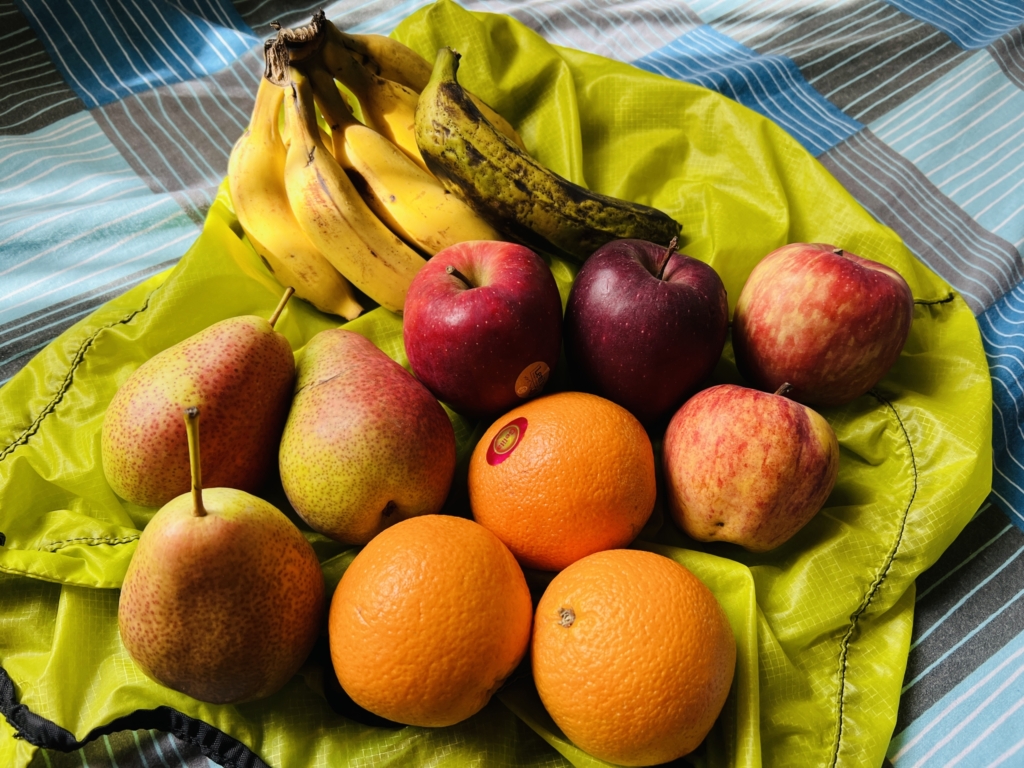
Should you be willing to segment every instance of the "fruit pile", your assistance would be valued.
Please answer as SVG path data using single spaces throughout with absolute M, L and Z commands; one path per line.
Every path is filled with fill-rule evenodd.
M 457 54 L 442 48 L 434 67 L 388 38 L 346 36 L 318 14 L 306 28 L 277 31 L 249 128 L 231 153 L 230 190 L 243 231 L 286 290 L 273 316 L 225 319 L 149 359 L 123 384 L 107 410 L 102 429 L 103 473 L 121 498 L 158 509 L 143 533 L 124 580 L 118 615 L 122 643 L 143 671 L 158 682 L 207 702 L 243 702 L 272 694 L 299 670 L 326 623 L 334 673 L 351 700 L 382 718 L 419 726 L 449 726 L 477 713 L 519 666 L 527 663 L 547 713 L 573 743 L 596 757 L 624 765 L 650 765 L 678 758 L 699 746 L 723 709 L 736 670 L 736 640 L 721 604 L 697 577 L 669 557 L 629 548 L 648 524 L 657 501 L 659 460 L 671 519 L 690 538 L 765 551 L 786 544 L 822 508 L 837 478 L 840 446 L 826 419 L 810 407 L 846 404 L 874 387 L 898 358 L 911 326 L 913 299 L 906 283 L 893 269 L 824 244 L 790 244 L 764 257 L 738 298 L 731 331 L 738 368 L 751 387 L 713 382 L 730 329 L 725 287 L 711 266 L 676 251 L 680 226 L 660 211 L 583 191 L 530 159 L 510 125 L 457 85 Z M 323 311 L 351 319 L 362 310 L 363 296 L 401 315 L 411 374 L 361 335 L 341 327 L 320 332 L 296 355 L 275 325 L 294 293 Z M 313 548 L 290 518 L 258 496 L 275 467 L 292 510 L 314 531 L 361 548 L 330 597 Z M 483 426 L 464 479 L 472 519 L 441 513 L 456 481 L 456 438 L 442 404 Z M 554 277 L 538 251 L 581 261 L 564 313 Z M 547 572 L 544 591 L 531 596 L 526 575 Z M 559 364 L 570 387 L 545 393 Z
M 426 258 L 457 242 L 500 239 L 513 235 L 581 262 L 597 246 L 616 238 L 635 237 L 666 242 L 680 231 L 678 223 L 657 209 L 592 193 L 550 172 L 527 154 L 518 133 L 491 108 L 461 88 L 456 81 L 458 54 L 443 48 L 434 69 L 414 51 L 383 36 L 349 36 L 327 22 L 321 10 L 305 28 L 279 30 L 276 38 L 265 45 L 266 70 L 258 91 L 250 125 L 231 152 L 228 176 L 234 208 L 250 242 L 276 277 L 322 311 L 352 319 L 363 310 L 352 286 L 390 311 L 401 312 L 409 285 Z

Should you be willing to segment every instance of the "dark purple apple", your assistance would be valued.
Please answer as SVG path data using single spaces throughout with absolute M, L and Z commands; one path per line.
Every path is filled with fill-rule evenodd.
M 721 355 L 727 335 L 728 307 L 724 285 L 713 267 L 665 246 L 642 240 L 625 239 L 605 244 L 586 260 L 573 285 L 565 312 L 565 347 L 570 370 L 579 385 L 630 410 L 641 421 L 649 424 L 675 411 L 684 399 L 695 392 L 715 367 Z
M 885 265 L 826 244 L 793 243 L 772 251 L 753 269 L 738 298 L 733 325 L 733 343 L 739 372 L 758 389 L 773 391 L 785 382 L 793 385 L 788 397 L 803 403 L 819 406 L 843 405 L 862 395 L 883 378 L 900 355 L 912 325 L 914 301 L 910 287 L 899 273 Z
M 562 303 L 550 269 L 536 253 L 520 244 L 492 241 L 467 241 L 441 250 L 420 270 L 412 282 L 405 301 L 403 332 L 405 347 L 413 372 L 439 399 L 464 416 L 477 417 L 497 415 L 540 393 L 558 360 L 561 347 Z

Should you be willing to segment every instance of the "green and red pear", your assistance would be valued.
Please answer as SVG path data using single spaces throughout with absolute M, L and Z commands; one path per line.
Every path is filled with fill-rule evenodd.
M 455 469 L 456 447 L 453 426 L 439 402 L 416 378 L 360 334 L 341 328 L 322 331 L 310 340 L 299 362 L 296 392 L 280 444 L 279 465 L 283 487 L 296 512 L 314 529 L 347 544 L 365 544 L 383 529 L 406 518 L 438 512 L 446 500 Z
M 190 489 L 188 443 L 181 413 L 187 405 L 201 408 L 207 435 L 203 471 L 211 487 L 231 487 L 254 493 L 272 472 L 278 443 L 288 410 L 295 377 L 295 360 L 289 341 L 273 327 L 291 292 L 289 288 L 270 320 L 254 315 L 233 317 L 218 322 L 155 355 L 136 369 L 118 389 L 104 416 L 101 441 L 102 464 L 107 481 L 119 496 L 138 505 L 159 507 Z
M 173 499 L 157 511 L 140 536 L 122 586 L 118 610 L 119 631 L 126 650 L 146 675 L 165 686 L 210 703 L 236 703 L 262 698 L 280 689 L 301 667 L 318 637 L 325 612 L 325 586 L 316 553 L 296 525 L 272 504 L 235 488 L 202 488 L 198 430 L 198 408 L 188 408 L 185 417 L 190 451 L 185 466 L 190 472 L 192 490 Z

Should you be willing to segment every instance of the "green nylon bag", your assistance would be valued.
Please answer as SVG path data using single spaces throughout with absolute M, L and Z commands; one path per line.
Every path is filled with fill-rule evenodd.
M 796 537 L 772 553 L 753 555 L 729 544 L 697 545 L 681 534 L 659 506 L 637 544 L 685 563 L 718 595 L 735 631 L 739 650 L 735 683 L 719 722 L 690 761 L 701 766 L 879 766 L 892 734 L 911 635 L 915 578 L 938 558 L 985 500 L 991 481 L 991 388 L 979 331 L 970 309 L 943 281 L 918 262 L 892 231 L 873 220 L 801 146 L 773 123 L 718 94 L 585 53 L 553 46 L 508 16 L 470 13 L 444 0 L 405 19 L 393 35 L 431 59 L 439 45 L 450 45 L 463 54 L 460 80 L 515 124 L 536 157 L 555 171 L 595 190 L 659 207 L 684 224 L 683 251 L 709 263 L 722 275 L 733 307 L 746 277 L 760 258 L 785 242 L 827 242 L 890 265 L 906 277 L 917 299 L 912 332 L 899 361 L 875 390 L 846 406 L 822 411 L 840 437 L 840 478 L 826 506 Z M 329 663 L 322 642 L 298 676 L 269 699 L 239 706 L 210 706 L 164 688 L 142 676 L 121 646 L 116 625 L 118 589 L 141 531 L 155 511 L 120 501 L 105 482 L 100 462 L 100 430 L 106 405 L 129 374 L 150 356 L 222 318 L 245 313 L 270 314 L 281 290 L 244 239 L 223 188 L 198 239 L 177 265 L 103 306 L 57 338 L 0 390 L 0 614 L 0 665 L 13 682 L 16 701 L 81 739 L 92 730 L 135 711 L 167 706 L 208 723 L 242 742 L 274 768 L 320 765 L 601 765 L 568 743 L 543 711 L 526 671 L 518 674 L 482 712 L 462 724 L 442 729 L 371 727 L 338 714 L 328 704 Z M 378 308 L 348 325 L 405 365 L 400 318 Z M 340 323 L 293 299 L 278 326 L 298 352 L 315 333 Z M 47 757 L 0 717 L 0 766 L 46 766 Z M 465 515 L 465 462 L 484 427 L 453 416 L 461 464 L 447 511 Z M 300 525 L 319 555 L 330 591 L 356 553 Z M 575 269 L 554 258 L 551 265 L 565 300 Z M 739 382 L 729 345 L 715 376 L 718 382 Z M 291 514 L 278 483 L 266 495 Z M 529 574 L 537 593 L 545 576 Z M 552 386 L 564 386 L 564 371 L 558 371 Z

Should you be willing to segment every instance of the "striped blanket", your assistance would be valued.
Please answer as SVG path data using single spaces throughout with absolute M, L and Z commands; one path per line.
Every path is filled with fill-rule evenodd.
M 1024 2 L 1011 0 L 460 0 L 466 9 L 511 15 L 558 45 L 588 51 L 715 90 L 775 120 L 816 157 L 874 217 L 897 232 L 915 255 L 957 290 L 977 316 L 990 365 L 993 391 L 995 464 L 992 496 L 940 561 L 918 580 L 914 635 L 899 716 L 888 757 L 893 765 L 1024 765 L 1019 709 L 1024 705 L 1024 333 L 1024 51 Z M 303 24 L 319 3 L 282 0 L 0 0 L 0 238 L 0 386 L 49 341 L 110 298 L 173 264 L 196 238 L 226 170 L 230 149 L 247 124 L 262 66 L 262 42 L 271 32 L 270 22 Z M 104 737 L 75 754 L 43 753 L 38 765 L 207 766 L 199 743 L 145 730 Z M 343 0 L 325 6 L 329 18 L 351 31 L 387 33 L 427 0 Z M 0 400 L 0 423 L 9 419 Z

